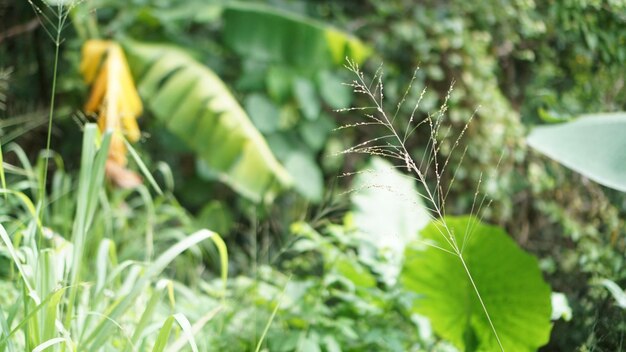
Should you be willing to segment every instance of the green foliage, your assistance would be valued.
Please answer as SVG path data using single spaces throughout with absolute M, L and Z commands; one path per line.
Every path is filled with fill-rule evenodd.
M 353 123 L 357 113 L 336 114 L 335 109 L 366 105 L 340 82 L 350 81 L 341 66 L 346 55 L 362 62 L 366 75 L 384 61 L 384 106 L 391 112 L 403 101 L 393 124 L 404 127 L 417 101 L 416 122 L 445 105 L 438 154 L 447 158 L 455 142 L 445 136 L 457 134 L 472 120 L 449 165 L 455 177 L 444 211 L 456 214 L 473 212 L 476 185 L 494 201 L 477 215 L 506 227 L 516 241 L 535 255 L 551 286 L 565 294 L 573 310 L 570 322 L 556 321 L 547 350 L 620 351 L 626 314 L 615 302 L 626 279 L 625 195 L 608 190 L 534 154 L 524 146 L 525 132 L 541 119 L 563 121 L 586 112 L 625 110 L 624 6 L 620 1 L 598 0 L 539 1 L 505 0 L 422 2 L 403 0 L 352 2 L 261 1 L 242 2 L 143 0 L 96 0 L 80 2 L 62 36 L 58 108 L 54 110 L 53 148 L 58 151 L 36 157 L 42 146 L 42 134 L 30 131 L 45 121 L 39 108 L 49 104 L 54 51 L 45 31 L 53 27 L 44 17 L 36 18 L 29 1 L 4 2 L 0 12 L 0 70 L 13 68 L 8 87 L 0 86 L 0 134 L 6 190 L 0 199 L 0 220 L 9 238 L 0 248 L 0 302 L 0 337 L 9 351 L 62 347 L 66 340 L 49 322 L 64 315 L 71 286 L 63 292 L 46 280 L 69 255 L 75 214 L 94 210 L 76 206 L 77 179 L 80 125 L 92 117 L 74 113 L 83 103 L 85 85 L 75 74 L 81 41 L 89 37 L 128 38 L 171 44 L 190 52 L 172 61 L 179 70 L 161 67 L 169 73 L 154 81 L 147 115 L 140 121 L 146 137 L 135 148 L 143 161 L 130 164 L 164 172 L 147 181 L 165 184 L 163 196 L 144 186 L 131 190 L 102 189 L 96 192 L 97 206 L 87 228 L 71 337 L 84 336 L 103 319 L 88 312 L 107 313 L 145 274 L 151 262 L 202 227 L 229 233 L 230 270 L 240 276 L 229 280 L 226 300 L 222 301 L 223 285 L 206 268 L 218 267 L 222 258 L 212 244 L 193 246 L 148 282 L 117 321 L 131 337 L 109 327 L 103 349 L 151 350 L 165 321 L 160 340 L 170 351 L 186 348 L 191 330 L 199 350 L 249 350 L 258 345 L 263 328 L 270 326 L 261 346 L 270 350 L 451 350 L 444 342 L 435 342 L 422 318 L 413 315 L 407 291 L 393 285 L 388 269 L 404 260 L 379 244 L 398 245 L 396 232 L 412 237 L 419 222 L 399 198 L 382 196 L 379 188 L 362 185 L 387 183 L 358 175 L 351 207 L 344 198 L 350 179 L 335 176 L 374 165 L 351 155 L 332 156 L 362 140 L 383 136 L 377 131 L 359 129 L 333 134 L 336 126 Z M 235 183 L 231 172 L 197 160 L 218 149 L 237 150 L 237 138 L 212 139 L 214 134 L 231 135 L 225 127 L 204 135 L 210 148 L 187 136 L 206 115 L 195 112 L 224 95 L 204 95 L 190 78 L 191 70 L 224 92 L 241 119 L 224 119 L 223 127 L 248 126 L 283 167 L 282 175 L 293 180 L 292 192 L 281 192 L 280 180 L 246 190 L 233 184 L 261 181 L 254 165 Z M 409 153 L 428 160 L 429 135 L 416 130 L 406 142 Z M 48 203 L 40 225 L 33 221 L 34 205 L 45 190 Z M 44 303 L 36 306 L 21 280 L 31 270 L 37 274 L 29 281 Z M 142 78 L 164 58 L 150 57 L 135 73 Z M 50 181 L 43 187 L 44 157 L 50 157 Z M 413 199 L 414 188 L 403 182 L 402 198 Z M 279 195 L 273 202 L 251 205 L 267 195 L 265 191 Z M 404 101 L 404 89 L 416 66 L 420 67 Z M 462 342 L 481 341 L 475 330 L 462 336 Z M 595 151 L 598 160 L 613 157 L 613 152 Z M 244 154 L 218 154 L 221 163 Z M 294 226 L 295 234 L 286 229 L 294 219 L 309 221 Z M 278 177 L 263 161 L 262 174 Z M 344 225 L 333 225 L 351 208 Z M 43 7 L 43 14 L 51 18 L 54 9 Z M 9 331 L 28 319 L 7 339 Z M 181 281 L 164 283 L 163 276 Z M 452 181 L 443 176 L 444 189 Z
M 370 55 L 370 49 L 358 39 L 323 23 L 311 20 L 285 11 L 281 11 L 272 7 L 249 3 L 230 3 L 223 9 L 224 29 L 224 42 L 242 57 L 252 57 L 261 61 L 282 63 L 309 71 L 322 69 L 329 66 L 342 64 L 347 56 L 359 63 Z
M 146 349 L 158 340 L 160 344 L 169 344 L 162 334 L 157 338 L 146 329 L 149 324 L 166 320 L 158 306 L 163 306 L 162 295 L 166 288 L 172 290 L 171 285 L 162 280 L 162 272 L 183 252 L 210 238 L 216 244 L 221 264 L 221 283 L 218 297 L 223 297 L 227 278 L 228 262 L 225 244 L 216 233 L 206 230 L 198 231 L 181 239 L 158 255 L 154 261 L 119 260 L 116 244 L 108 239 L 98 240 L 98 233 L 109 224 L 112 212 L 104 206 L 105 215 L 96 210 L 107 204 L 106 195 L 102 190 L 104 167 L 110 134 L 105 134 L 101 141 L 95 125 L 89 124 L 85 126 L 82 158 L 76 194 L 61 193 L 65 183 L 57 180 L 67 176 L 56 174 L 54 183 L 57 204 L 46 212 L 52 220 L 64 213 L 65 228 L 71 228 L 71 242 L 41 224 L 34 206 L 26 194 L 13 189 L 16 167 L 9 176 L 11 190 L 1 189 L 2 193 L 16 199 L 24 205 L 26 212 L 20 213 L 13 210 L 13 201 L 1 204 L 2 223 L 8 223 L 9 227 L 0 226 L 1 251 L 9 260 L 6 278 L 15 289 L 16 297 L 12 302 L 2 301 L 0 320 L 0 347 L 9 351 L 50 349 L 59 350 L 66 347 L 95 351 L 108 350 L 129 350 L 134 346 Z M 188 342 L 194 347 L 190 324 L 182 314 L 173 314 L 174 319 L 180 324 Z M 114 333 L 123 323 L 126 327 L 121 334 Z M 59 223 L 50 222 L 56 229 L 63 228 Z M 20 218 L 14 219 L 7 214 L 16 214 Z M 147 218 L 153 221 L 152 214 L 148 213 Z M 44 224 L 48 224 L 48 217 L 44 217 Z M 68 209 L 58 209 L 65 204 Z M 213 300 L 216 306 L 220 304 L 218 300 Z M 36 178 L 44 173 L 38 172 Z
M 373 246 L 348 227 L 330 223 L 318 232 L 305 223 L 297 223 L 292 226 L 293 243 L 283 252 L 279 269 L 264 265 L 258 267 L 255 280 L 244 275 L 231 280 L 231 298 L 237 305 L 224 312 L 226 327 L 222 334 L 213 338 L 216 348 L 227 350 L 252 350 L 256 341 L 250 336 L 259 336 L 273 311 L 277 309 L 273 322 L 267 333 L 263 347 L 272 351 L 357 351 L 370 350 L 403 351 L 425 347 L 421 340 L 425 336 L 429 338 L 427 331 L 418 332 L 417 324 L 409 318 L 406 293 L 380 284 L 381 277 L 371 270 L 386 260 L 380 257 L 376 260 L 363 258 L 357 251 L 362 246 Z M 429 346 L 435 343 L 430 339 Z
M 131 69 L 138 77 L 138 89 L 152 111 L 168 128 L 198 154 L 200 159 L 215 173 L 215 177 L 224 181 L 243 195 L 256 202 L 273 198 L 281 186 L 288 186 L 291 182 L 291 178 L 274 157 L 263 138 L 254 127 L 246 114 L 223 83 L 212 71 L 181 51 L 168 46 L 144 44 L 133 41 L 126 45 L 130 58 Z
M 403 286 L 417 295 L 413 308 L 415 312 L 428 316 L 435 331 L 441 336 L 452 342 L 462 350 L 472 350 L 491 351 L 500 349 L 473 287 L 475 283 L 505 351 L 533 351 L 548 342 L 551 327 L 550 287 L 544 282 L 536 259 L 519 248 L 504 231 L 497 227 L 481 224 L 478 219 L 471 217 L 448 217 L 431 222 L 421 233 L 424 242 L 430 242 L 438 247 L 425 246 L 429 243 L 416 242 L 407 250 L 402 276 Z M 454 255 L 441 249 L 454 251 L 448 241 L 454 241 L 462 250 L 464 262 Z M 466 269 L 472 274 L 473 282 L 469 279 Z M 455 235 L 447 239 L 448 230 Z
M 351 197 L 352 209 L 352 216 L 351 221 L 358 230 L 366 236 L 367 241 L 373 243 L 382 254 L 389 259 L 389 265 L 381 263 L 373 268 L 380 273 L 386 283 L 394 285 L 400 271 L 406 244 L 416 239 L 420 230 L 429 223 L 431 217 L 416 189 L 414 180 L 396 170 L 391 163 L 379 157 L 374 157 L 360 172 L 352 182 L 353 192 Z
M 553 159 L 603 185 L 626 193 L 626 168 L 622 165 L 626 165 L 626 139 L 624 133 L 626 129 L 626 114 L 622 113 L 613 114 L 600 114 L 583 116 L 572 122 L 550 126 L 544 126 L 535 128 L 528 138 L 529 145 Z

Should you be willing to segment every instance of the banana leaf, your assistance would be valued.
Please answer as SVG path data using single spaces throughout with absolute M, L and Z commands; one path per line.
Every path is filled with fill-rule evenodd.
M 255 202 L 271 199 L 280 189 L 292 185 L 291 177 L 275 158 L 261 134 L 254 126 L 247 115 L 218 76 L 181 49 L 167 45 L 142 43 L 128 40 L 123 43 L 129 58 L 130 67 L 138 83 L 138 89 L 148 109 L 175 135 L 186 143 L 221 181 L 227 184 L 243 196 Z
M 317 69 L 330 66 L 343 64 L 347 57 L 360 65 L 371 53 L 371 49 L 354 36 L 323 23 L 285 11 L 259 4 L 232 2 L 223 6 L 222 18 L 224 23 L 223 36 L 226 45 L 243 57 L 251 57 L 265 61 L 283 63 L 302 68 Z

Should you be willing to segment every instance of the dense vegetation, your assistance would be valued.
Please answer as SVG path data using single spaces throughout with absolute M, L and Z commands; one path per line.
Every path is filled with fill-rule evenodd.
M 155 351 L 457 351 L 622 351 L 626 322 L 626 261 L 626 196 L 626 103 L 626 2 L 613 0 L 338 1 L 271 0 L 267 1 L 69 0 L 0 0 L 0 350 Z

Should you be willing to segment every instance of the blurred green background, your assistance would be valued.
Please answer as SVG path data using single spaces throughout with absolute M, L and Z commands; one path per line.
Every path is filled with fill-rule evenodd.
M 52 146 L 64 160 L 63 170 L 70 174 L 79 167 L 81 124 L 92 118 L 79 112 L 90 91 L 79 74 L 80 48 L 86 38 L 112 39 L 122 43 L 141 94 L 147 68 L 176 45 L 185 57 L 159 79 L 167 80 L 193 62 L 209 67 L 208 86 L 224 83 L 294 184 L 289 187 L 279 184 L 263 195 L 246 190 L 254 173 L 241 177 L 222 170 L 191 141 L 192 132 L 170 127 L 179 123 L 167 109 L 178 108 L 192 92 L 189 84 L 180 90 L 179 100 L 165 100 L 170 94 L 143 96 L 146 110 L 139 122 L 144 136 L 135 146 L 150 170 L 156 170 L 157 181 L 167 186 L 167 196 L 155 198 L 155 219 L 144 216 L 139 195 L 110 188 L 114 229 L 107 230 L 119 244 L 120 257 L 135 258 L 143 249 L 144 222 L 153 224 L 155 248 L 166 248 L 188 229 L 209 228 L 223 235 L 230 251 L 230 282 L 234 304 L 224 310 L 225 329 L 209 328 L 203 337 L 214 350 L 251 350 L 274 308 L 276 296 L 286 287 L 285 299 L 265 339 L 270 351 L 367 351 L 446 350 L 453 348 L 430 333 L 421 320 L 408 312 L 408 296 L 386 276 L 390 259 L 372 249 L 366 256 L 369 240 L 343 235 L 363 226 L 358 217 L 367 217 L 355 198 L 353 175 L 341 177 L 376 164 L 369 155 L 341 154 L 343 150 L 385 133 L 381 127 L 336 129 L 363 120 L 361 113 L 337 111 L 352 106 L 368 106 L 372 103 L 343 84 L 355 78 L 344 66 L 346 56 L 358 62 L 368 78 L 380 68 L 384 71 L 384 106 L 390 111 L 398 110 L 399 126 L 405 126 L 419 98 L 416 118 L 423 118 L 447 103 L 446 132 L 455 137 L 468 126 L 460 145 L 453 152 L 454 138 L 441 139 L 439 154 L 456 167 L 446 206 L 447 214 L 462 215 L 477 210 L 472 206 L 477 185 L 492 201 L 476 215 L 505 229 L 523 249 L 536 256 L 544 276 L 554 292 L 564 292 L 572 309 L 572 320 L 556 319 L 546 351 L 621 351 L 626 324 L 624 312 L 605 288 L 593 283 L 602 277 L 626 286 L 624 258 L 626 199 L 622 193 L 602 187 L 527 148 L 525 137 L 536 125 L 563 122 L 583 114 L 626 110 L 626 1 L 598 0 L 364 1 L 280 1 L 236 2 L 153 0 L 87 0 L 78 5 L 63 33 Z M 28 1 L 0 0 L 0 129 L 3 148 L 15 141 L 33 163 L 45 143 L 48 104 L 53 70 L 53 45 L 47 33 L 50 24 L 39 22 Z M 178 260 L 170 273 L 182 283 L 210 291 L 207 268 L 218 262 L 212 248 L 205 248 Z M 428 149 L 429 131 L 419 129 L 407 141 L 407 148 L 419 162 Z M 388 226 L 413 221 L 416 213 L 396 211 Z M 51 220 L 61 234 L 72 226 L 60 216 Z M 209 148 L 226 148 L 227 142 L 207 134 Z M 5 161 L 11 165 L 20 162 L 16 153 L 6 153 Z M 398 200 L 377 203 L 383 209 Z M 451 173 L 442 179 L 448 186 Z

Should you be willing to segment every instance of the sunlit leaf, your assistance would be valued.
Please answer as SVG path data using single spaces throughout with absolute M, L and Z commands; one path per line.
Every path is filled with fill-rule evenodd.
M 389 264 L 385 266 L 381 264 L 377 268 L 388 283 L 393 284 L 396 280 L 399 273 L 406 244 L 418 238 L 418 233 L 430 220 L 430 216 L 417 192 L 414 180 L 397 171 L 391 163 L 379 157 L 374 157 L 360 172 L 355 178 L 352 186 L 354 191 L 351 196 L 354 226 L 358 229 L 383 253 L 388 254 Z
M 626 192 L 626 113 L 619 113 L 585 115 L 571 122 L 534 128 L 528 139 L 528 144 L 542 153 L 569 168 L 607 187 Z
M 444 222 L 463 251 L 463 256 L 505 351 L 533 351 L 548 342 L 551 328 L 551 305 L 550 288 L 544 281 L 536 259 L 520 249 L 512 239 L 500 228 L 483 224 L 473 217 L 445 217 Z M 447 232 L 440 221 L 434 221 L 421 231 L 422 238 L 441 248 L 426 246 L 420 242 L 407 249 L 402 275 L 402 282 L 405 288 L 417 294 L 413 307 L 416 313 L 427 316 L 437 334 L 453 343 L 462 350 L 500 351 L 499 345 L 462 263 L 458 256 L 439 249 L 453 250 L 444 238 Z
M 256 202 L 273 197 L 278 190 L 291 184 L 291 177 L 278 162 L 270 150 L 266 142 L 224 83 L 207 67 L 198 62 L 180 49 L 169 46 L 128 41 L 125 46 L 129 54 L 131 67 L 138 76 L 139 90 L 152 113 L 174 134 L 186 143 L 188 147 L 195 151 L 204 164 L 222 181 L 244 196 Z

